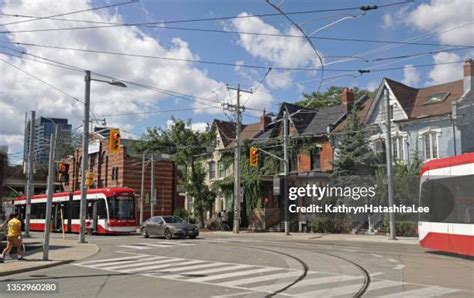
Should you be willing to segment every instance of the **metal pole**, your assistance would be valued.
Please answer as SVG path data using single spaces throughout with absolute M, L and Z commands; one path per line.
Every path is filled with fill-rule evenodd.
M 55 160 L 55 154 L 56 146 L 58 131 L 58 125 L 55 125 L 55 129 L 53 134 L 51 134 L 50 143 L 49 163 L 48 172 L 47 198 L 46 206 L 45 225 L 43 247 L 43 261 L 48 261 L 49 251 L 50 230 L 51 218 L 51 213 L 54 188 L 55 164 L 54 166 Z
M 241 121 L 240 98 L 240 84 L 238 84 L 237 91 L 236 114 L 236 142 L 234 156 L 234 218 L 233 233 L 240 233 L 240 206 L 241 202 L 240 193 L 240 164 L 241 158 L 240 137 Z
M 144 209 L 144 195 L 145 189 L 144 191 L 145 185 L 145 168 L 146 154 L 147 153 L 143 152 L 142 157 L 142 169 L 141 182 L 140 201 L 140 225 L 142 225 L 143 224 L 144 214 L 143 215 Z
M 394 184 L 393 179 L 392 156 L 391 130 L 391 108 L 390 103 L 389 92 L 387 88 L 384 89 L 386 101 L 386 163 L 387 169 L 388 203 L 391 208 L 394 204 L 393 198 L 394 194 L 393 185 Z M 389 212 L 389 218 L 390 240 L 396 240 L 395 229 L 395 215 L 393 212 Z
M 29 124 L 30 132 L 29 130 L 30 135 L 29 139 L 28 156 L 27 178 L 26 195 L 26 200 L 25 221 L 25 237 L 30 237 L 30 228 L 31 206 L 31 201 L 33 194 L 34 190 L 33 185 L 34 160 L 34 150 L 35 128 L 35 111 L 31 111 L 31 118 Z
M 456 127 L 455 127 L 457 116 L 457 104 L 456 102 L 452 102 L 452 109 L 451 120 L 453 136 L 454 155 L 455 157 L 457 154 L 457 150 L 456 133 Z
M 82 156 L 81 181 L 81 189 L 80 212 L 80 224 L 79 243 L 86 243 L 85 234 L 85 221 L 87 202 L 87 197 L 86 174 L 88 171 L 88 156 L 89 134 L 89 123 L 90 101 L 91 72 L 87 70 L 85 72 L 85 95 L 84 112 L 83 133 Z
M 154 155 L 152 152 L 151 157 L 151 171 L 150 190 L 150 217 L 153 217 L 154 215 L 154 208 L 156 196 L 155 181 L 155 164 Z
M 285 107 L 283 114 L 283 138 L 284 160 L 284 179 L 283 183 L 284 185 L 283 189 L 284 209 L 285 207 L 284 216 L 284 224 L 285 234 L 289 236 L 289 224 L 288 203 L 289 205 L 288 198 L 288 181 L 289 169 L 288 146 L 288 113 Z

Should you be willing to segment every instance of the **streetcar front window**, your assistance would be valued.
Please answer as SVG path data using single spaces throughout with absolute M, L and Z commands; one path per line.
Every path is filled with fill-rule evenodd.
M 116 196 L 107 198 L 108 203 L 109 213 L 110 219 L 118 219 L 122 220 L 135 219 L 135 201 L 134 197 L 126 196 Z

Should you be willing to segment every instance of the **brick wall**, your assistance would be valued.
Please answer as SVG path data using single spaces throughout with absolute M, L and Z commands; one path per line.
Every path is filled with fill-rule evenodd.
M 109 140 L 100 140 L 100 151 L 89 155 L 89 168 L 93 170 L 94 176 L 94 183 L 90 188 L 121 187 L 131 187 L 139 197 L 141 193 L 142 159 L 132 157 L 127 154 L 127 148 L 122 147 L 118 152 L 114 153 L 109 151 Z M 154 215 L 171 215 L 175 208 L 175 201 L 177 200 L 176 181 L 176 169 L 172 161 L 160 160 L 155 161 L 155 185 L 157 196 L 157 203 L 154 209 Z M 80 169 L 82 153 L 82 148 L 78 148 L 73 158 L 64 160 L 64 162 L 69 164 L 69 184 L 64 186 L 65 191 L 73 191 L 80 190 Z M 151 168 L 148 161 L 145 173 L 144 194 L 144 219 L 150 217 L 150 176 Z M 140 199 L 136 200 L 136 214 L 139 219 Z

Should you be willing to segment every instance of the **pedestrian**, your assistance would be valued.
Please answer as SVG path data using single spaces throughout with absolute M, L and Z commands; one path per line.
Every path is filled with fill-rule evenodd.
M 10 250 L 15 246 L 17 251 L 18 260 L 23 260 L 21 246 L 22 246 L 21 235 L 21 226 L 22 226 L 21 222 L 18 218 L 18 213 L 11 213 L 7 225 L 7 245 L 5 249 L 4 249 L 0 258 L 0 263 L 3 263 L 5 256 L 9 254 Z
M 221 211 L 223 212 L 222 213 L 221 215 L 224 226 L 226 230 L 230 229 L 230 227 L 228 221 L 228 214 L 225 209 Z

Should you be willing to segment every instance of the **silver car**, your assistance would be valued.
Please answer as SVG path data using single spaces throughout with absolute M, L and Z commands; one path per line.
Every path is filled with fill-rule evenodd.
M 199 229 L 197 225 L 191 224 L 185 221 L 181 218 L 176 216 L 154 216 L 145 221 L 141 227 L 141 231 L 143 236 L 147 238 L 151 236 L 163 236 L 167 239 L 171 239 L 174 237 L 178 237 L 182 238 L 187 237 L 194 239 L 199 235 Z

